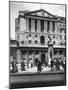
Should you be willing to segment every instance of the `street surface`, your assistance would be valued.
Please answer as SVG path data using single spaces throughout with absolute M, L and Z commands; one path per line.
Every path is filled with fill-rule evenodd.
M 46 71 L 48 72 L 43 72 L 39 73 L 35 72 L 37 73 L 32 73 L 24 74 L 22 73 L 10 74 L 10 88 L 14 88 L 18 87 L 16 88 L 23 87 L 32 87 L 30 86 L 34 87 L 33 86 L 35 87 L 37 83 L 37 86 L 41 85 L 39 86 L 41 86 L 45 85 L 43 86 L 47 86 L 56 85 L 54 86 L 59 85 L 65 85 L 65 76 L 64 71 Z

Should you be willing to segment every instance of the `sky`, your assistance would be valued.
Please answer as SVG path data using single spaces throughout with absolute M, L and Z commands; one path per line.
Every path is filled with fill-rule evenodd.
M 9 8 L 10 12 L 10 37 L 13 39 L 15 39 L 15 20 L 18 16 L 19 15 L 19 11 L 23 11 L 27 10 L 31 11 L 36 10 L 43 9 L 51 13 L 51 14 L 65 17 L 65 5 L 49 4 L 43 4 L 35 3 L 31 3 L 17 2 L 10 2 L 10 10 Z

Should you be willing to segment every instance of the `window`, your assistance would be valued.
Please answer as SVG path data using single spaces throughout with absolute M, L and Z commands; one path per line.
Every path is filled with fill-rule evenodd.
M 35 42 L 37 45 L 37 40 Z
M 31 31 L 31 17 L 29 20 L 29 31 Z
M 35 52 L 35 55 L 38 55 L 39 53 L 39 51 L 37 49 Z
M 21 41 L 21 44 L 24 44 L 24 41 Z
M 37 19 L 35 19 L 35 33 L 37 30 Z
M 49 41 L 51 41 L 51 38 L 48 34 Z
M 66 36 L 64 36 L 64 40 L 66 40 Z
M 38 58 L 35 58 L 35 65 L 39 64 L 38 63 Z
M 45 31 L 44 30 L 44 20 L 41 20 L 41 32 Z
M 60 36 L 60 39 L 62 39 L 62 36 Z
M 28 35 L 26 37 L 28 40 Z
M 60 28 L 60 33 L 62 33 L 62 28 Z
M 50 21 L 47 21 L 47 33 L 49 31 L 50 27 Z
M 43 36 L 40 37 L 40 42 L 41 44 L 45 44 L 45 37 Z
M 34 36 L 37 37 L 37 35 Z
M 53 33 L 55 29 L 55 22 L 53 20 Z
M 22 55 L 26 54 L 26 50 L 22 50 Z
M 55 36 L 52 37 L 55 38 Z
M 29 52 L 27 52 L 31 55 L 33 52 L 33 50 L 29 50 Z
M 29 40 L 29 43 L 31 43 L 31 40 Z
M 60 42 L 60 45 L 62 45 L 62 42 Z
M 31 37 L 31 34 L 29 34 L 29 37 Z
M 55 41 L 53 41 L 53 44 L 55 44 Z

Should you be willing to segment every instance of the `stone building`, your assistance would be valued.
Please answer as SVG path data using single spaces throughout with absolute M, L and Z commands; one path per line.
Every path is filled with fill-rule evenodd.
M 12 39 L 10 39 L 10 58 L 13 57 L 16 61 L 17 57 L 17 41 Z
M 52 14 L 48 12 L 43 9 L 39 9 L 41 10 L 30 11 L 26 10 L 27 11 L 19 11 L 19 15 L 17 19 L 16 17 L 15 24 L 15 38 L 17 41 L 17 52 L 16 50 L 17 59 L 18 63 L 21 63 L 22 61 L 26 63 L 28 67 L 28 63 L 32 63 L 32 65 L 36 65 L 38 61 L 41 61 L 43 65 L 44 64 L 50 64 L 50 61 L 53 55 L 56 55 L 57 53 L 62 54 L 65 56 L 65 19 L 64 17 L 60 17 L 53 15 Z

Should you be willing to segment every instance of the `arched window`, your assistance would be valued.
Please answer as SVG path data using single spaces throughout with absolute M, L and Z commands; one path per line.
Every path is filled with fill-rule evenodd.
M 43 36 L 40 37 L 40 42 L 41 44 L 45 44 L 45 37 Z

